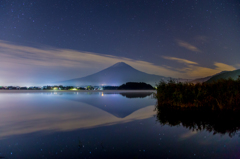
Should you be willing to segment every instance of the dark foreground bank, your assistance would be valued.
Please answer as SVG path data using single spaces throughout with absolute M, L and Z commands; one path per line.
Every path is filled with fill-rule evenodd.
M 168 106 L 191 107 L 207 107 L 213 110 L 240 110 L 240 79 L 236 80 L 228 79 L 222 79 L 212 83 L 192 84 L 194 83 L 185 83 L 170 81 L 167 83 L 163 81 L 157 85 L 157 93 L 156 97 L 158 100 L 158 105 Z

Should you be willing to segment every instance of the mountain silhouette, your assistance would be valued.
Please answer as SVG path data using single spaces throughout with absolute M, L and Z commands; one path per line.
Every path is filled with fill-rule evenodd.
M 220 74 L 218 74 L 210 78 L 207 82 L 208 83 L 210 83 L 216 81 L 220 79 L 226 79 L 231 78 L 235 80 L 238 79 L 239 75 L 240 77 L 240 68 L 239 70 L 229 71 L 225 71 Z
M 193 83 L 201 83 L 206 82 L 212 78 L 212 77 L 225 73 L 229 71 L 223 71 L 221 72 L 220 72 L 214 75 L 205 77 L 203 78 L 202 78 L 195 79 L 189 82 Z
M 117 86 L 123 84 L 127 82 L 144 82 L 153 85 L 153 86 L 161 80 L 168 80 L 169 78 L 167 77 L 145 73 L 138 70 L 123 62 L 119 62 L 101 71 L 85 77 L 59 82 L 58 83 L 58 84 L 69 85 L 79 86 L 84 85 L 103 85 L 101 84 L 108 85 L 113 85 Z

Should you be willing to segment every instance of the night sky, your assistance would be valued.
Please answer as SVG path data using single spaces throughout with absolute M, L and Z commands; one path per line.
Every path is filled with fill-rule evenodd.
M 99 71 L 119 62 L 123 61 L 141 71 L 148 73 L 166 76 L 192 79 L 212 75 L 225 70 L 234 70 L 240 68 L 240 0 L 84 0 L 0 0 L 0 85 L 36 85 L 49 84 L 52 82 L 82 77 Z

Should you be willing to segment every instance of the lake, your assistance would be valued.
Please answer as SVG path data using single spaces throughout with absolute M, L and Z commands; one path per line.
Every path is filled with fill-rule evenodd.
M 201 131 L 193 128 L 188 126 L 181 120 L 176 119 L 172 121 L 164 114 L 164 110 L 160 114 L 156 109 L 156 100 L 151 93 L 125 93 L 85 92 L 67 92 L 11 93 L 0 93 L 0 156 L 9 159 L 28 159 L 59 158 L 67 159 L 84 158 L 128 158 L 132 159 L 136 158 L 240 158 L 240 138 L 238 132 L 239 127 L 235 125 L 222 131 L 214 130 L 209 128 L 210 126 L 214 127 L 215 123 L 207 124 Z M 232 134 L 227 131 L 231 130 Z

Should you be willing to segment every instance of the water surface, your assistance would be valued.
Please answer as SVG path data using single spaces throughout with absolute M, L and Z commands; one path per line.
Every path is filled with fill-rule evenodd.
M 215 133 L 205 130 L 197 131 L 193 131 L 181 124 L 172 124 L 169 120 L 163 125 L 165 118 L 159 118 L 159 112 L 155 111 L 156 105 L 156 101 L 150 93 L 141 94 L 137 93 L 123 93 L 119 94 L 111 93 L 82 93 L 78 92 L 70 93 L 48 92 L 50 93 L 4 93 L 0 94 L 0 157 L 11 158 L 83 158 L 240 158 L 240 145 L 238 132 L 231 137 L 227 134 Z

